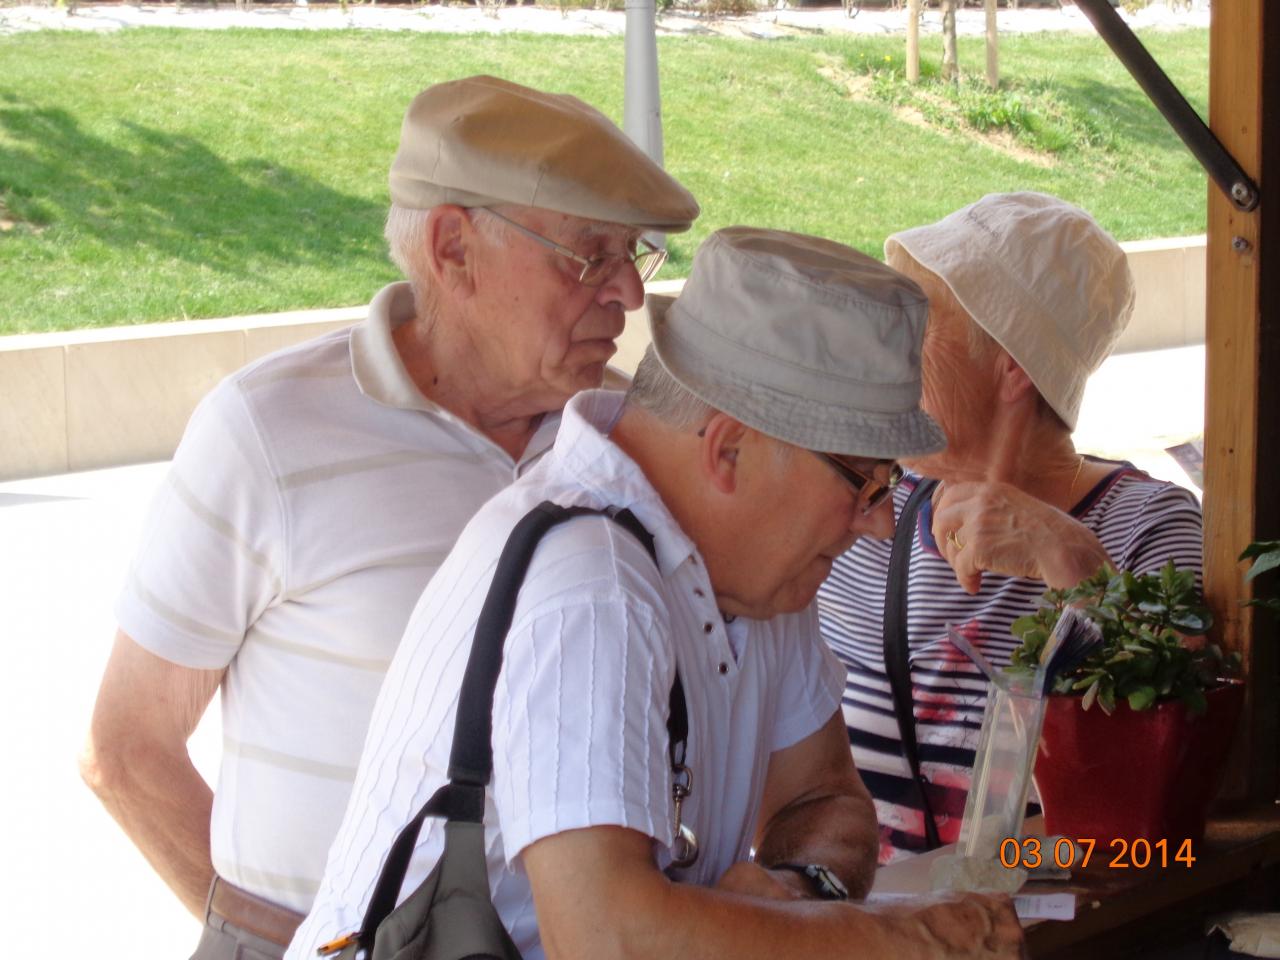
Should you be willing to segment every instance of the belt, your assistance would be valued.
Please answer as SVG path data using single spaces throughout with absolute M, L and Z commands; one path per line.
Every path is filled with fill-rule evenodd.
M 282 947 L 287 947 L 304 917 L 300 914 L 243 890 L 215 875 L 209 901 L 209 911 L 224 919 L 230 924 L 256 936 Z

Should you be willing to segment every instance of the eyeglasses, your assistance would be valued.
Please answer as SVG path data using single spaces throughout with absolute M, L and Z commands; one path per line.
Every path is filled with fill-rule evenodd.
M 522 234 L 582 266 L 577 282 L 589 287 L 598 287 L 613 277 L 625 263 L 634 264 L 642 282 L 646 282 L 654 276 L 665 261 L 667 254 L 665 250 L 650 243 L 642 237 L 638 242 L 643 247 L 633 253 L 584 257 L 567 247 L 537 233 L 486 206 L 487 212 Z
M 888 500 L 903 476 L 903 468 L 894 460 L 876 460 L 874 470 L 878 475 L 882 470 L 887 472 L 887 478 L 882 480 L 873 475 L 867 474 L 845 462 L 838 455 L 815 451 L 811 451 L 831 466 L 857 493 L 864 501 L 862 514 L 866 515 Z

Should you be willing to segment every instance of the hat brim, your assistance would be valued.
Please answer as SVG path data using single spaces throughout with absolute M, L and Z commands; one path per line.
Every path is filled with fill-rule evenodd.
M 934 453 L 946 448 L 945 436 L 932 418 L 919 409 L 898 413 L 874 413 L 854 410 L 848 406 L 812 400 L 744 379 L 729 366 L 681 343 L 681 336 L 667 320 L 676 297 L 650 293 L 646 298 L 652 341 L 656 356 L 666 371 L 695 396 L 753 429 L 787 443 L 816 451 L 878 459 L 905 459 Z

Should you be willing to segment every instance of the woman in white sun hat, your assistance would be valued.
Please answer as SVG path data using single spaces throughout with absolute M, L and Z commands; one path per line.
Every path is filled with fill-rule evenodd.
M 824 638 L 849 669 L 843 708 L 857 766 L 877 803 L 882 862 L 957 840 L 985 701 L 985 678 L 946 638 L 946 623 L 953 624 L 995 664 L 1004 666 L 1016 644 L 1009 631 L 1013 619 L 1033 611 L 1045 587 L 1071 587 L 1106 563 L 1138 572 L 1154 571 L 1172 559 L 1179 568 L 1201 572 L 1201 510 L 1191 492 L 1152 478 L 1129 465 L 1079 455 L 1071 439 L 1086 381 L 1110 352 L 1133 311 L 1133 286 L 1123 250 L 1086 212 L 1043 193 L 992 194 L 930 225 L 895 233 L 885 242 L 886 261 L 921 285 L 931 302 L 923 353 L 923 406 L 944 429 L 947 450 L 912 461 L 894 500 L 900 522 L 911 494 L 926 476 L 943 482 L 911 504 L 920 512 L 900 533 L 892 577 L 893 542 L 863 539 L 837 561 L 819 596 Z

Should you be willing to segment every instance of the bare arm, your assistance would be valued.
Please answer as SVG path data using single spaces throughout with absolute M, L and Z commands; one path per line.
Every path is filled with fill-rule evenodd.
M 1006 483 L 983 482 L 944 483 L 935 496 L 932 530 L 940 551 L 955 571 L 960 585 L 971 594 L 979 591 L 983 571 L 1044 581 L 1052 589 L 1068 588 L 1096 572 L 1110 557 L 1093 532 L 1070 515 Z
M 842 714 L 838 709 L 820 730 L 791 747 L 775 752 L 770 759 L 761 809 L 760 826 L 755 839 L 756 861 L 766 868 L 779 863 L 819 863 L 835 871 L 855 899 L 864 897 L 871 886 L 877 861 L 878 833 L 874 803 L 855 769 Z M 808 884 L 794 872 L 782 872 L 788 883 Z
M 149 653 L 124 633 L 118 630 L 96 702 L 87 743 L 79 763 L 82 777 L 169 887 L 198 919 L 204 919 L 204 904 L 213 873 L 210 852 L 210 821 L 213 793 L 191 763 L 186 743 L 217 689 L 225 671 L 184 668 Z
M 1021 928 L 1007 899 L 970 896 L 926 900 L 908 909 L 900 906 L 876 909 L 841 902 L 771 900 L 669 881 L 653 864 L 651 839 L 637 832 L 615 827 L 596 827 L 562 833 L 535 842 L 521 854 L 531 882 L 542 942 L 549 960 L 622 960 L 660 956 L 752 960 L 818 956 L 864 960 L 940 960 L 946 958 L 1009 960 L 1023 956 Z

